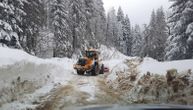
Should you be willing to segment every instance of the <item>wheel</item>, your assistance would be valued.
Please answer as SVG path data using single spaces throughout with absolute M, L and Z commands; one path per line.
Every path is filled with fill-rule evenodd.
M 99 74 L 104 74 L 104 64 L 102 64 Z
M 93 65 L 92 71 L 91 72 L 91 76 L 96 76 L 97 74 L 98 66 L 97 65 Z
M 84 71 L 78 70 L 77 69 L 77 74 L 80 75 L 84 75 Z

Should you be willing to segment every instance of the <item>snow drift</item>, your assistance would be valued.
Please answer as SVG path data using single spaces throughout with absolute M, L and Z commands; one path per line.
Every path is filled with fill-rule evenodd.
M 1 54 L 0 55 L 0 106 L 0 110 L 2 105 L 4 110 L 15 109 L 20 109 L 25 105 L 24 109 L 27 105 L 31 106 L 34 100 L 31 99 L 38 99 L 39 96 L 44 95 L 50 91 L 53 87 L 54 86 L 58 84 L 64 84 L 70 80 L 73 76 L 73 70 L 72 65 L 74 62 L 73 60 L 66 58 L 60 59 L 54 58 L 56 59 L 45 59 L 45 60 L 32 56 L 21 50 L 5 48 L 4 47 L 0 47 Z M 32 100 L 31 103 L 27 101 Z
M 167 71 L 168 70 L 173 69 L 177 69 L 179 73 L 180 72 L 184 72 L 190 69 L 193 69 L 193 60 L 185 60 L 175 61 L 159 62 L 151 58 L 144 58 L 144 61 L 142 63 L 139 67 L 139 71 L 144 74 L 145 73 L 149 72 L 148 71 L 155 74 L 165 75 Z
M 179 61 L 163 62 L 159 62 L 151 58 L 143 58 L 145 59 L 137 58 L 131 58 L 124 60 L 124 61 L 113 68 L 111 73 L 106 79 L 106 83 L 108 87 L 120 92 L 122 99 L 127 101 L 127 102 L 131 104 L 135 103 L 142 104 L 140 103 L 151 104 L 160 104 L 164 103 L 175 104 L 193 104 L 193 96 L 192 92 L 193 90 L 193 75 L 192 71 L 193 69 L 193 60 L 183 60 Z
M 100 54 L 101 52 L 100 58 L 102 58 L 104 60 L 109 60 L 120 59 L 124 59 L 129 58 L 123 54 L 116 49 L 112 47 L 108 47 L 104 45 L 100 45 L 102 46 L 99 48 Z

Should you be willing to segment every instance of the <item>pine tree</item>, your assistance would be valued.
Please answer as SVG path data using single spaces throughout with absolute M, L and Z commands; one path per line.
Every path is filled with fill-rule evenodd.
M 125 54 L 127 54 L 126 38 L 126 36 L 124 36 L 124 14 L 120 6 L 117 13 L 117 20 L 118 26 L 117 24 L 118 28 L 117 26 L 118 31 L 118 35 L 117 38 L 118 36 L 117 41 L 118 39 L 117 44 L 118 44 L 117 49 L 121 52 Z
M 116 22 L 118 23 L 117 26 L 117 38 L 115 39 L 117 39 L 116 43 L 116 47 L 120 52 L 125 53 L 124 49 L 126 48 L 126 42 L 123 35 L 123 26 L 121 22 Z
M 168 36 L 167 33 L 167 25 L 164 12 L 163 13 L 163 9 L 162 7 L 158 9 L 156 13 L 156 26 L 157 24 L 156 29 L 156 34 L 155 38 L 156 37 L 154 42 L 155 46 L 154 52 L 155 56 L 154 58 L 160 61 L 163 61 L 164 59 L 164 57 L 165 53 L 164 53 L 166 41 Z
M 38 0 L 28 0 L 28 1 L 24 3 L 24 9 L 26 14 L 27 15 L 23 16 L 22 27 L 23 33 L 20 35 L 19 40 L 22 46 L 25 50 L 26 51 L 31 54 L 37 54 L 37 44 L 38 42 L 37 37 L 39 36 L 39 32 L 40 30 L 46 22 L 45 15 L 44 5 L 42 1 Z
M 24 0 L 1 0 L 0 5 L 0 30 L 1 36 L 9 41 L 14 38 L 18 42 L 15 44 L 19 46 L 16 47 L 19 47 L 20 45 L 18 41 L 20 34 L 21 33 L 24 31 L 21 29 L 22 25 L 21 22 L 22 24 L 23 17 L 26 13 L 24 11 L 24 2 L 27 2 Z
M 134 29 L 132 31 L 132 43 L 131 56 L 141 56 L 142 48 L 143 45 L 142 44 L 143 39 L 141 33 L 141 31 L 139 25 L 136 25 Z
M 144 28 L 143 37 L 144 35 L 145 44 L 143 49 L 143 53 L 144 57 L 155 57 L 154 54 L 155 49 L 156 45 L 155 47 L 155 41 L 154 43 L 156 36 L 156 15 L 154 10 L 153 9 L 151 16 L 150 22 L 148 26 L 145 25 Z
M 147 24 L 144 24 L 144 28 L 143 26 L 144 30 L 142 34 L 144 39 L 143 44 L 144 45 L 142 49 L 142 55 L 143 57 L 147 57 L 149 55 L 149 51 L 150 43 L 149 45 L 150 39 L 149 40 L 150 32 L 149 28 Z
M 54 35 L 51 30 L 55 30 L 53 29 L 51 29 L 51 18 L 50 20 L 51 16 L 50 17 L 51 13 L 51 4 L 52 0 L 45 0 L 41 1 L 41 2 L 39 0 L 37 1 L 35 2 L 40 2 L 37 6 L 36 9 L 37 10 L 33 13 L 38 15 L 35 16 L 39 16 L 39 20 L 36 21 L 35 25 L 40 25 L 38 29 L 38 34 L 36 38 L 35 36 L 36 40 L 36 47 L 35 52 L 36 56 L 43 58 L 50 58 L 54 56 L 53 53 L 54 55 Z M 37 21 L 41 21 L 41 24 L 37 23 Z
M 126 49 L 125 47 L 124 53 L 129 56 L 131 55 L 132 41 L 131 32 L 131 28 L 130 21 L 128 17 L 128 15 L 126 15 L 125 19 L 124 17 L 123 28 L 123 38 L 126 44 L 125 43 Z
M 65 56 L 69 57 L 73 54 L 71 53 L 69 52 L 72 52 L 72 45 L 71 45 L 72 43 L 71 32 L 69 28 L 68 19 L 67 14 L 68 16 L 68 12 L 65 10 L 66 8 L 63 1 L 61 0 L 53 0 L 51 6 L 51 24 L 53 28 L 54 38 L 54 45 L 55 43 L 54 52 L 54 56 L 57 57 L 65 57 Z
M 104 43 L 104 39 L 105 25 L 105 15 L 102 1 L 100 0 L 95 1 L 93 0 L 85 0 L 85 1 L 86 21 L 87 26 L 86 27 L 86 39 L 88 43 L 89 41 L 88 47 L 92 47 L 97 48 L 99 42 Z
M 14 12 L 10 5 L 9 3 L 8 5 L 8 0 L 2 0 L 4 1 L 0 2 L 1 3 L 0 8 L 0 29 L 1 39 L 5 38 L 9 40 L 11 39 L 11 33 L 15 32 L 14 31 L 10 22 L 11 22 L 10 20 L 10 16 L 8 15 L 14 14 Z
M 169 23 L 171 24 L 171 34 L 169 38 L 168 39 L 167 44 L 168 46 L 165 51 L 166 51 L 165 59 L 168 60 L 172 60 L 187 59 L 192 58 L 193 54 L 193 43 L 192 36 L 193 28 L 192 30 L 193 20 L 193 1 L 191 0 L 185 0 L 181 1 L 177 0 L 172 0 L 173 3 L 171 7 L 172 9 L 172 13 L 169 19 Z
M 118 8 L 117 17 L 117 21 L 123 23 L 124 21 L 124 15 L 123 11 L 121 7 Z
M 77 49 L 84 49 L 86 48 L 86 44 L 88 44 L 85 39 L 86 27 L 86 18 L 85 14 L 84 1 L 76 0 L 70 0 L 68 6 L 69 4 L 69 12 L 70 26 L 72 33 L 73 41 L 72 45 L 73 43 L 73 48 L 75 51 L 76 53 Z
M 143 56 L 146 56 L 151 57 L 160 61 L 163 61 L 164 59 L 164 52 L 166 41 L 168 35 L 167 34 L 167 29 L 166 31 L 167 25 L 165 17 L 165 12 L 164 14 L 163 9 L 162 7 L 158 9 L 157 8 L 156 14 L 154 10 L 152 12 L 150 23 L 147 27 L 147 25 L 144 26 L 144 30 L 143 34 L 144 38 L 144 41 Z
M 94 8 L 92 12 L 92 16 L 90 20 L 90 24 L 91 32 L 92 32 L 94 36 L 97 41 L 97 42 L 95 40 L 94 44 L 97 45 L 95 44 L 99 42 L 100 43 L 106 44 L 104 43 L 106 43 L 105 38 L 106 26 L 105 28 L 106 24 L 106 18 L 105 11 L 104 9 L 102 0 L 92 0 L 94 4 L 93 3 L 93 8 Z
M 105 44 L 106 43 L 105 39 L 106 25 L 106 17 L 105 10 L 103 5 L 103 1 L 101 0 L 95 0 L 95 8 L 96 6 L 95 11 L 99 13 L 96 15 L 98 15 L 96 23 L 95 22 L 96 30 L 95 28 L 96 32 L 95 30 L 96 38 L 100 39 L 98 41 L 101 43 Z
M 94 1 L 92 0 L 83 0 L 85 1 L 84 4 L 84 8 L 86 15 L 85 13 L 86 21 L 86 30 L 85 28 L 86 32 L 85 33 L 86 47 L 94 47 L 96 43 L 97 42 L 95 38 L 95 34 L 93 32 L 95 31 L 92 29 L 93 27 L 94 22 L 93 24 L 94 20 L 93 20 L 95 12 L 95 11 L 94 7 L 95 9 Z
M 147 56 L 154 58 L 157 56 L 154 54 L 154 52 L 156 49 L 156 41 L 155 43 L 156 39 L 156 34 L 157 36 L 156 29 L 157 29 L 156 25 L 157 27 L 156 22 L 156 15 L 154 9 L 151 16 L 151 18 L 149 26 L 149 32 L 150 30 L 149 35 L 147 39 L 148 39 L 148 45 L 147 43 L 148 48 L 147 46 L 148 50 L 148 54 L 147 52 L 148 55 Z
M 111 8 L 108 13 L 107 16 L 107 28 L 106 32 L 107 30 L 106 35 L 106 40 L 109 46 L 119 47 L 118 46 L 118 41 L 117 43 L 118 39 L 118 27 L 117 18 L 115 13 L 115 9 L 113 8 Z

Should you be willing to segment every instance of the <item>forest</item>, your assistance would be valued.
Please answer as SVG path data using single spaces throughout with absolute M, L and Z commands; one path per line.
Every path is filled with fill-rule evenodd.
M 124 54 L 128 56 L 151 57 L 160 61 L 170 60 L 193 59 L 193 1 L 189 0 L 171 0 L 172 4 L 169 10 L 165 11 L 162 7 L 152 10 L 151 18 L 149 23 L 141 26 L 137 24 L 132 26 L 128 15 L 124 13 L 121 7 L 116 11 L 113 7 L 105 13 L 102 0 L 32 0 L 1 0 L 0 5 L 0 38 L 9 41 L 13 38 L 15 38 L 17 42 L 9 47 L 22 49 L 31 54 L 43 58 L 60 57 L 68 57 L 70 58 L 78 54 L 88 48 L 99 48 L 102 44 L 110 47 L 114 47 Z

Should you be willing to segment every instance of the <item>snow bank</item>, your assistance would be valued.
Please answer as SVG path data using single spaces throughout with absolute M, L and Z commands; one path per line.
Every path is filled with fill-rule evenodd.
M 25 60 L 29 60 L 27 61 L 31 60 L 35 60 L 33 59 L 37 60 L 39 58 L 36 58 L 30 55 L 25 52 L 21 51 L 23 50 L 12 49 L 1 47 L 0 48 L 0 53 L 1 51 L 0 55 L 0 59 L 1 63 L 0 61 L 0 66 L 13 64 L 20 61 Z
M 99 48 L 100 54 L 100 58 L 104 59 L 103 60 L 103 65 L 104 63 L 105 67 L 108 67 L 110 71 L 111 74 L 108 77 L 109 81 L 110 79 L 112 80 L 116 79 L 117 75 L 117 71 L 118 72 L 122 71 L 123 72 L 127 70 L 128 68 L 128 67 L 125 63 L 126 60 L 131 59 L 133 58 L 126 56 L 120 52 L 116 49 L 112 47 L 110 48 L 104 45 L 101 45 L 100 50 Z
M 144 59 L 141 65 L 140 64 L 138 68 L 141 73 L 144 74 L 148 72 L 156 74 L 165 75 L 167 71 L 168 70 L 172 69 L 176 69 L 179 71 L 177 72 L 182 72 L 186 71 L 190 69 L 193 70 L 193 60 L 181 60 L 177 61 L 163 62 L 159 62 L 153 59 L 149 58 L 144 58 Z
M 125 64 L 125 60 L 112 60 L 110 61 L 105 61 L 103 64 L 108 67 L 109 67 L 110 73 L 107 78 L 107 80 L 115 80 L 117 76 L 118 73 L 127 71 L 129 67 Z
M 56 68 L 51 68 L 56 71 L 53 73 L 54 78 L 54 82 L 56 83 L 65 84 L 72 79 L 75 74 L 76 76 L 75 71 L 73 68 L 73 64 L 77 63 L 75 62 L 77 61 L 72 59 L 66 58 L 55 58 L 47 60 L 48 65 L 49 63 L 56 66 L 54 67 Z
M 32 56 L 25 52 L 21 50 L 13 49 L 8 48 L 0 47 L 0 53 L 1 51 L 0 58 L 0 68 L 4 71 L 0 71 L 1 74 L 0 75 L 3 76 L 3 74 L 5 75 L 9 75 L 6 79 L 5 77 L 6 81 L 8 78 L 16 77 L 15 75 L 18 73 L 19 76 L 20 74 L 23 78 L 25 74 L 21 74 L 26 72 L 27 74 L 26 78 L 33 79 L 32 77 L 39 78 L 36 76 L 41 76 L 41 74 L 48 72 L 47 74 L 49 73 L 53 73 L 50 75 L 52 75 L 57 78 L 62 78 L 61 75 L 64 76 L 68 73 L 71 72 L 72 74 L 73 67 L 73 63 L 74 65 L 75 61 L 67 58 L 59 59 L 60 58 L 46 59 L 41 59 L 34 56 Z M 22 72 L 22 69 L 26 69 L 24 70 Z M 66 78 L 67 80 L 67 76 L 63 78 Z M 0 77 L 1 78 L 3 78 L 4 77 Z M 18 71 L 20 72 L 19 74 Z
M 192 89 L 193 91 L 193 76 L 192 72 L 193 68 L 193 60 L 185 60 L 166 62 L 158 62 L 158 61 L 151 58 L 143 58 L 145 59 L 138 58 L 134 58 L 132 59 L 126 59 L 114 61 L 110 61 L 109 64 L 112 70 L 106 79 L 106 83 L 108 87 L 114 89 L 115 91 L 119 91 L 123 100 L 127 100 L 127 102 L 131 104 L 135 103 L 140 104 L 150 104 L 148 103 L 157 104 L 163 103 L 178 104 L 192 104 L 193 100 Z M 169 69 L 170 71 L 170 75 L 166 75 L 166 74 Z M 147 72 L 149 72 L 152 74 L 147 74 Z M 174 70 L 176 68 L 177 72 Z M 173 75 L 175 76 L 170 76 Z
M 59 84 L 64 84 L 66 83 L 73 78 L 73 65 L 75 61 L 67 58 L 60 59 L 56 58 L 50 59 L 41 59 L 34 56 L 32 56 L 21 50 L 0 47 L 0 53 L 1 51 L 0 58 L 0 108 L 1 110 L 1 105 L 3 110 L 8 110 L 13 108 L 16 109 L 21 109 L 21 105 L 34 105 L 30 103 L 35 99 L 39 99 L 36 97 L 42 96 L 49 92 L 53 87 Z
M 101 45 L 100 49 L 99 50 L 101 54 L 100 53 L 100 58 L 104 59 L 102 60 L 106 60 L 121 59 L 127 59 L 128 57 L 124 55 L 120 52 L 114 48 L 112 47 L 110 48 L 104 45 Z
M 107 80 L 115 80 L 118 76 L 118 74 L 122 73 L 126 73 L 126 70 L 127 72 L 129 68 L 127 64 L 127 60 L 138 59 L 134 57 L 130 57 L 126 56 L 120 52 L 116 49 L 112 47 L 110 48 L 104 45 L 101 45 L 100 50 L 99 48 L 100 54 L 100 58 L 104 59 L 103 60 L 103 62 L 102 63 L 106 66 L 104 67 L 108 67 L 109 69 L 110 74 L 108 75 Z

